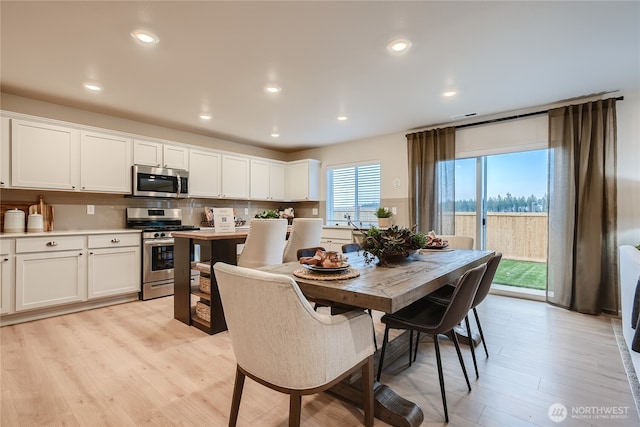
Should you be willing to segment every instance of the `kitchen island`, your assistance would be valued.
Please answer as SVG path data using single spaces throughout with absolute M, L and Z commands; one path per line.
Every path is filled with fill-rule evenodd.
M 184 323 L 198 328 L 210 334 L 215 334 L 227 330 L 223 309 L 214 275 L 212 273 L 214 264 L 219 261 L 235 265 L 237 264 L 237 245 L 244 243 L 248 234 L 248 228 L 232 232 L 218 232 L 214 230 L 173 232 L 174 242 L 174 318 Z M 210 295 L 202 292 L 191 284 L 191 271 L 195 245 L 199 245 L 201 264 L 208 264 L 207 268 L 194 268 L 210 279 Z M 192 294 L 209 303 L 210 311 L 210 321 L 203 320 L 195 315 L 195 311 L 191 304 Z

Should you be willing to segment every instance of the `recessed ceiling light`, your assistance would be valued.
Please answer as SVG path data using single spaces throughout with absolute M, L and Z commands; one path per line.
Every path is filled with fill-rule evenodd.
M 145 45 L 154 45 L 159 42 L 159 38 L 154 34 L 148 31 L 144 30 L 136 30 L 130 33 L 133 38 Z
M 442 96 L 447 97 L 451 97 L 456 95 L 457 93 L 457 91 L 455 90 L 445 90 L 442 92 Z
M 87 90 L 94 92 L 97 92 L 102 91 L 102 87 L 94 83 L 85 83 L 84 86 Z
M 344 121 L 348 120 L 348 117 L 345 115 L 340 115 L 335 118 L 340 121 Z
M 281 92 L 282 88 L 278 86 L 273 84 L 272 84 L 265 86 L 265 91 L 273 94 Z
M 270 136 L 274 138 L 278 138 L 280 136 L 279 133 L 275 132 L 271 133 Z
M 410 48 L 412 44 L 410 40 L 404 39 L 397 39 L 390 42 L 387 47 L 389 51 L 395 54 L 399 54 L 404 53 Z
M 199 115 L 200 119 L 205 120 L 209 120 L 213 117 L 209 114 L 204 113 Z

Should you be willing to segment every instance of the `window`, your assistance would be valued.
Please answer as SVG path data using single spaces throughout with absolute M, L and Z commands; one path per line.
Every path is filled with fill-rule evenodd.
M 348 225 L 347 214 L 354 223 L 365 225 L 376 224 L 375 212 L 380 205 L 380 164 L 369 164 L 346 167 L 334 168 L 327 168 L 327 224 Z

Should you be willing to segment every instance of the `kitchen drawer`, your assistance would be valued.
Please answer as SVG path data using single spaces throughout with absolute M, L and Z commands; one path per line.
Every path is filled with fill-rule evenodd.
M 40 252 L 53 251 L 58 251 L 78 249 L 80 250 L 84 248 L 85 238 L 84 236 L 50 236 L 46 237 L 20 238 L 16 238 L 16 253 Z
M 332 240 L 339 239 L 351 241 L 352 239 L 352 229 L 350 228 L 341 229 L 335 228 L 324 228 L 322 232 L 322 239 L 327 239 Z
M 99 235 L 92 235 L 88 236 L 88 248 L 106 248 L 115 247 L 138 246 L 141 244 L 141 236 L 137 233 L 126 233 L 122 234 L 114 233 L 109 234 Z
M 6 239 L 2 239 L 1 241 L 0 239 L 0 254 L 9 254 L 11 251 L 11 241 Z

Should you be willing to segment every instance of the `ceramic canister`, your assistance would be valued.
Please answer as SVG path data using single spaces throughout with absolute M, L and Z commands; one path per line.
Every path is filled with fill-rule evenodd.
M 43 218 L 41 214 L 31 214 L 28 216 L 27 225 L 27 232 L 42 232 L 43 230 Z
M 4 232 L 7 233 L 15 233 L 13 232 L 21 233 L 25 231 L 25 215 L 24 211 L 17 209 L 13 209 L 5 211 L 4 222 Z

